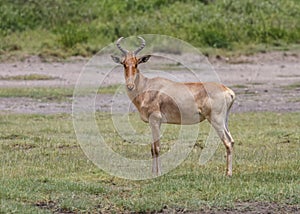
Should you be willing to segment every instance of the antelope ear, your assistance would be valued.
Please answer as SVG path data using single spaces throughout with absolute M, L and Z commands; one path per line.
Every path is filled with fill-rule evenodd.
M 142 56 L 142 57 L 138 59 L 138 64 L 147 62 L 151 56 L 152 55 L 144 55 L 146 56 Z
M 116 56 L 111 55 L 112 60 L 116 63 L 119 64 L 123 64 L 120 58 Z

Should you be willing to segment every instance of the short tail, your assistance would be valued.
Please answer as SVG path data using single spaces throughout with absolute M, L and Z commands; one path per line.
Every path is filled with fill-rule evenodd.
M 233 104 L 236 97 L 234 92 L 229 88 L 227 88 L 227 92 L 226 101 L 228 109 L 228 111 L 229 111 Z
M 227 104 L 226 118 L 225 125 L 227 130 L 228 130 L 228 126 L 229 112 L 234 102 L 236 97 L 234 92 L 231 89 L 227 88 L 226 104 Z

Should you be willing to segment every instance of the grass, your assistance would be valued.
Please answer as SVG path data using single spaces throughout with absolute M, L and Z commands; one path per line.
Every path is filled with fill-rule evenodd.
M 277 77 L 286 78 L 294 78 L 295 77 L 296 78 L 300 77 L 300 75 L 297 75 L 294 74 L 290 75 L 277 75 Z
M 236 84 L 238 85 L 233 85 L 230 87 L 235 88 L 242 89 L 246 89 L 249 87 L 246 85 Z
M 0 76 L 0 80 L 17 80 L 15 81 L 24 80 L 52 80 L 57 79 L 57 77 L 53 77 L 48 75 L 38 74 L 31 74 L 27 75 L 23 75 L 9 76 Z
M 70 101 L 73 96 L 74 88 L 70 87 L 69 88 L 63 87 L 32 87 L 28 88 L 22 87 L 10 87 L 4 88 L 0 87 L 0 98 L 21 97 L 35 99 L 45 101 L 60 101 L 58 102 L 66 101 Z M 102 87 L 98 90 L 97 94 L 114 94 L 122 85 L 118 84 L 116 85 L 111 85 L 106 87 Z M 16 80 L 20 78 L 25 78 L 22 76 L 17 76 L 8 78 L 10 80 Z M 38 76 L 34 76 L 32 77 L 24 77 L 29 79 L 31 79 L 30 80 L 34 78 L 35 80 L 40 77 Z M 82 92 L 80 93 L 84 93 L 86 92 Z
M 201 146 L 196 146 L 186 161 L 174 170 L 163 176 L 152 180 L 140 181 L 123 180 L 109 175 L 92 164 L 84 154 L 77 143 L 72 124 L 72 117 L 66 114 L 48 115 L 26 115 L 2 114 L 0 118 L 0 140 L 1 144 L 0 159 L 2 165 L 0 181 L 1 212 L 6 213 L 14 212 L 18 213 L 89 212 L 150 212 L 159 211 L 165 208 L 171 212 L 183 210 L 195 211 L 211 207 L 222 209 L 234 206 L 235 203 L 262 202 L 271 202 L 285 205 L 289 204 L 300 205 L 300 176 L 299 172 L 300 154 L 299 113 L 261 113 L 247 113 L 231 115 L 230 128 L 235 140 L 234 175 L 230 180 L 224 176 L 225 163 L 223 146 L 219 147 L 212 160 L 204 166 L 198 166 L 198 159 Z M 132 158 L 138 152 L 150 156 L 149 146 L 140 146 L 137 151 L 136 146 L 132 146 L 130 142 L 126 142 L 114 131 L 110 115 L 105 113 L 98 113 L 97 121 L 108 142 L 116 151 L 125 153 Z M 171 126 L 164 131 L 162 143 L 165 151 L 170 146 L 176 132 L 176 127 Z M 131 114 L 130 119 L 137 131 L 143 132 L 148 125 L 140 121 L 137 114 Z M 197 144 L 203 144 L 208 128 L 207 124 L 203 123 Z
M 271 50 L 290 50 L 296 45 L 299 50 L 300 26 L 300 4 L 298 0 L 271 0 L 267 1 L 247 0 L 243 1 L 233 0 L 220 0 L 210 1 L 204 0 L 196 1 L 192 0 L 178 1 L 174 0 L 166 1 L 157 0 L 153 1 L 139 0 L 127 1 L 113 0 L 104 2 L 93 0 L 82 1 L 80 0 L 66 1 L 55 0 L 50 2 L 46 0 L 33 0 L 26 2 L 18 0 L 14 1 L 4 0 L 0 2 L 0 48 L 1 58 L 5 59 L 15 56 L 38 55 L 45 59 L 50 58 L 60 59 L 79 55 L 88 57 L 94 54 L 103 47 L 114 41 L 119 37 L 146 34 L 163 34 L 179 38 L 201 49 L 207 54 L 214 53 L 257 52 Z
M 290 102 L 295 103 L 299 103 L 300 102 L 300 98 L 291 98 L 287 101 Z
M 114 84 L 116 85 L 111 85 L 103 87 L 100 87 L 97 93 L 100 94 L 112 94 L 116 93 L 119 88 L 123 87 L 123 85 L 121 84 Z
M 294 84 L 285 85 L 287 86 L 282 86 L 283 89 L 288 90 L 295 90 L 300 89 L 300 83 L 292 83 Z
M 23 97 L 41 100 L 46 101 L 66 101 L 73 97 L 73 88 L 53 87 L 37 87 L 27 88 L 21 87 L 13 88 L 7 87 L 9 88 L 1 88 L 0 86 L 0 97 L 6 98 L 11 97 Z
M 19 97 L 29 98 L 41 100 L 46 101 L 70 101 L 70 100 L 73 96 L 73 94 L 74 88 L 70 87 L 69 88 L 61 87 L 32 87 L 28 88 L 22 87 L 13 87 L 1 88 L 0 86 L 0 98 Z M 113 94 L 123 85 L 119 84 L 115 84 L 117 85 L 112 85 L 104 87 L 100 87 L 97 93 L 100 94 Z M 9 80 L 16 80 L 22 78 L 27 78 L 31 80 L 39 78 L 40 76 L 27 77 L 19 76 L 12 76 L 14 77 L 5 78 L 3 79 Z M 41 78 L 47 78 L 43 76 L 42 76 L 41 77 Z M 86 92 L 81 92 L 84 93 Z

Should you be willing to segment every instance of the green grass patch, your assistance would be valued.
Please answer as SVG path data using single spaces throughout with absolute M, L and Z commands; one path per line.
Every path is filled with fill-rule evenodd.
M 238 85 L 233 85 L 230 87 L 234 88 L 245 89 L 250 88 L 246 85 L 236 84 Z
M 300 102 L 300 98 L 299 97 L 297 98 L 291 98 L 288 100 L 289 102 L 298 103 Z
M 300 89 L 300 83 L 294 83 L 289 85 L 283 86 L 282 87 L 283 89 L 288 90 L 295 90 Z
M 258 82 L 253 82 L 248 84 L 252 85 L 264 85 L 264 83 Z
M 23 97 L 42 100 L 45 101 L 66 101 L 70 99 L 73 95 L 73 88 L 50 87 L 39 87 L 27 88 L 19 87 L 17 88 L 0 88 L 0 97 L 8 98 L 11 97 Z
M 277 75 L 277 77 L 286 78 L 296 78 L 300 77 L 300 75 L 293 74 L 291 75 Z
M 18 98 L 16 97 L 22 98 L 20 97 L 36 99 L 44 101 L 70 101 L 73 96 L 74 88 L 70 87 L 69 88 L 61 87 L 33 87 L 29 88 L 21 87 L 13 87 L 1 88 L 0 86 L 0 97 L 5 98 Z M 119 90 L 123 91 L 122 87 L 124 86 L 120 84 L 115 84 L 117 85 L 112 85 L 105 87 L 100 87 L 97 92 L 99 94 L 113 94 L 117 92 Z M 91 93 L 89 89 L 86 89 L 86 91 L 84 90 L 80 92 L 77 93 L 79 93 L 83 96 L 87 94 L 87 93 Z M 12 77 L 13 80 L 17 80 L 19 78 L 24 78 L 21 76 L 19 77 Z M 38 78 L 38 75 L 37 77 L 33 77 L 34 78 Z M 32 77 L 27 78 L 32 79 Z
M 104 87 L 100 87 L 97 93 L 100 94 L 113 94 L 117 92 L 117 90 L 121 90 L 124 91 L 126 90 L 122 90 L 125 88 L 121 88 L 125 86 L 121 84 L 114 84 L 116 85 L 111 85 Z
M 198 211 L 205 207 L 215 207 L 219 209 L 231 207 L 236 203 L 251 202 L 270 202 L 282 204 L 300 204 L 300 176 L 299 172 L 300 154 L 299 113 L 261 113 L 253 113 L 231 114 L 230 129 L 236 143 L 234 150 L 233 175 L 230 179 L 225 176 L 225 147 L 221 144 L 212 159 L 204 166 L 198 166 L 198 160 L 202 146 L 195 146 L 193 151 L 184 163 L 166 175 L 152 180 L 140 181 L 125 180 L 113 177 L 98 168 L 89 161 L 80 148 L 74 133 L 71 116 L 66 114 L 50 115 L 26 115 L 2 114 L 0 118 L 0 161 L 2 165 L 0 181 L 1 213 L 34 213 L 73 212 L 77 213 L 122 212 L 158 212 L 166 206 L 171 212 L 178 210 Z M 150 146 L 137 146 L 132 142 L 124 141 L 113 128 L 112 120 L 110 114 L 98 113 L 96 121 L 107 142 L 115 151 L 125 154 L 130 158 L 134 158 L 138 155 L 150 155 Z M 164 132 L 162 142 L 163 150 L 167 150 L 176 135 L 178 128 L 170 125 Z M 148 125 L 140 121 L 136 113 L 129 115 L 132 124 L 138 132 L 144 132 Z M 204 145 L 205 135 L 208 131 L 208 124 L 204 122 L 200 126 L 202 131 L 196 143 Z
M 58 79 L 57 77 L 49 76 L 50 75 L 38 74 L 31 74 L 27 75 L 23 75 L 9 76 L 0 76 L 0 80 L 14 80 L 18 81 L 23 80 L 53 80 Z

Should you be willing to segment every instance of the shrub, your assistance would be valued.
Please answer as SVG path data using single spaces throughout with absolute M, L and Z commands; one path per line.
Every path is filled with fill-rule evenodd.
M 73 48 L 76 44 L 81 43 L 86 43 L 88 40 L 88 31 L 75 25 L 76 24 L 69 24 L 65 27 L 61 28 L 58 32 L 60 32 L 59 41 L 65 48 Z
M 236 48 L 236 44 L 251 45 L 265 44 L 272 45 L 296 43 L 300 43 L 300 0 L 270 0 L 266 1 L 252 0 L 186 0 L 182 1 L 176 0 L 156 0 L 152 1 L 142 0 L 123 1 L 119 0 L 102 1 L 92 0 L 73 0 L 69 1 L 55 0 L 1 0 L 0 5 L 0 42 L 4 43 L 6 38 L 13 34 L 28 33 L 40 30 L 49 31 L 49 38 L 54 41 L 48 43 L 52 45 L 46 49 L 57 49 L 57 43 L 64 49 L 69 49 L 68 53 L 85 53 L 84 47 L 88 47 L 94 50 L 100 46 L 116 40 L 120 36 L 128 36 L 153 33 L 167 35 L 182 39 L 196 46 L 229 49 Z M 16 40 L 10 42 L 26 51 Z M 0 47 L 5 47 L 3 43 Z M 79 51 L 72 50 L 77 48 Z

